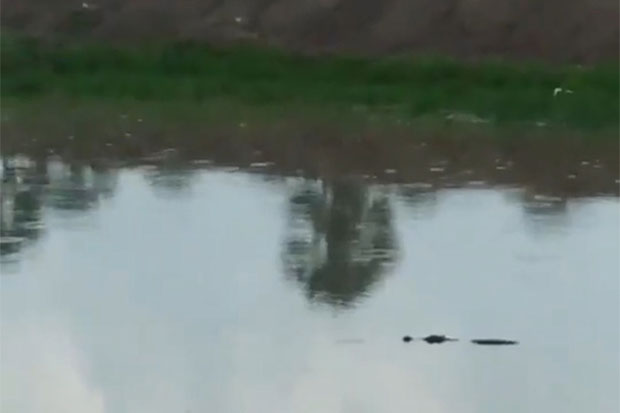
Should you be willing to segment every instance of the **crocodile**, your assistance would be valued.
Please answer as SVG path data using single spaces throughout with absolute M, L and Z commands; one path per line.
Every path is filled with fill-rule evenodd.
M 437 335 L 433 334 L 425 337 L 419 338 L 416 340 L 421 340 L 426 342 L 430 344 L 436 344 L 443 343 L 449 341 L 457 341 L 459 340 L 455 338 L 451 338 L 444 335 Z M 404 342 L 410 342 L 417 339 L 415 339 L 410 336 L 404 336 L 403 339 Z

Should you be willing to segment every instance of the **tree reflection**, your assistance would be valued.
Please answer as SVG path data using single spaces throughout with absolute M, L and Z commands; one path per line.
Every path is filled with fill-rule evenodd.
M 17 188 L 9 188 L 9 184 L 3 182 L 2 197 L 2 208 L 1 212 L 2 220 L 2 225 L 0 229 L 0 234 L 3 240 L 1 250 L 2 254 L 17 252 L 20 249 L 23 242 L 37 239 L 40 235 L 42 227 L 41 220 L 41 211 L 42 205 L 40 193 L 32 188 L 25 189 Z
M 92 208 L 96 203 L 98 199 L 97 192 L 94 190 L 92 170 L 85 165 L 77 164 L 72 164 L 68 165 L 64 164 L 56 165 L 52 163 L 49 168 L 49 180 L 47 201 L 51 207 L 59 210 L 80 211 L 86 211 Z
M 390 205 L 388 195 L 354 180 L 339 180 L 334 182 L 302 183 L 295 189 L 289 203 L 290 208 L 288 234 L 284 244 L 283 258 L 287 274 L 301 284 L 310 300 L 323 302 L 339 307 L 352 305 L 360 297 L 368 294 L 370 287 L 380 279 L 395 260 L 397 253 Z
M 526 227 L 533 232 L 540 235 L 545 234 L 551 234 L 559 231 L 567 226 L 568 214 L 568 203 L 566 198 L 539 194 L 535 194 L 525 191 L 521 195 Z
M 78 212 L 85 212 L 97 206 L 101 199 L 110 197 L 115 193 L 118 177 L 117 170 L 100 165 L 92 165 L 88 163 L 65 163 L 56 159 L 47 162 L 45 182 L 46 206 L 54 209 Z
M 427 218 L 433 215 L 437 207 L 438 199 L 437 190 L 432 185 L 418 184 L 408 184 L 398 186 L 398 192 L 405 205 L 408 206 L 414 217 L 419 218 Z
M 146 172 L 145 177 L 157 194 L 166 197 L 176 197 L 188 194 L 196 176 L 194 169 L 186 165 L 173 162 L 165 162 L 149 167 Z
M 88 164 L 82 163 L 67 164 L 58 159 L 44 160 L 18 160 L 6 157 L 3 161 L 3 175 L 1 191 L 1 221 L 0 234 L 2 238 L 2 255 L 18 253 L 24 245 L 39 238 L 45 226 L 43 210 L 47 208 L 66 211 L 85 212 L 96 206 L 101 196 L 111 197 L 116 189 L 117 175 L 115 170 L 99 166 L 95 168 Z
M 2 239 L 0 246 L 0 253 L 4 255 L 18 252 L 22 248 L 23 244 L 39 238 L 43 227 L 42 222 L 42 187 L 33 183 L 33 178 L 39 171 L 35 162 L 26 162 L 18 167 L 14 165 L 11 159 L 4 159 L 3 164 L 3 176 L 1 190 L 1 196 L 2 200 L 0 214 L 1 218 L 0 235 Z

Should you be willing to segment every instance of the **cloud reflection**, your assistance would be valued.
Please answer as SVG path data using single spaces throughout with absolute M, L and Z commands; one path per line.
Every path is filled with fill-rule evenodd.
M 0 368 L 2 385 L 1 410 L 7 413 L 15 412 L 28 413 L 42 412 L 51 413 L 101 413 L 105 411 L 104 398 L 100 390 L 93 386 L 88 377 L 84 355 L 65 328 L 43 316 L 35 318 L 23 318 L 2 322 L 1 364 Z

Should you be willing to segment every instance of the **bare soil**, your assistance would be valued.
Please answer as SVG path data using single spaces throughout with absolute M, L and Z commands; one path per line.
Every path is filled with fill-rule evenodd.
M 513 59 L 528 59 L 562 63 L 592 63 L 619 59 L 619 2 L 615 0 L 2 0 L 1 20 L 2 28 L 41 37 L 65 36 L 114 42 L 135 42 L 190 39 L 219 44 L 246 41 L 307 53 L 341 52 L 376 55 L 404 53 L 421 53 L 440 54 L 469 59 L 492 56 Z

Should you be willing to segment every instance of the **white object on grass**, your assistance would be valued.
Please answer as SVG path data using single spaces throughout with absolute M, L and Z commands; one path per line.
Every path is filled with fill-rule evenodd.
M 569 94 L 573 94 L 574 92 L 573 90 L 569 89 L 565 89 L 558 87 L 554 89 L 553 94 L 554 97 L 561 93 Z

